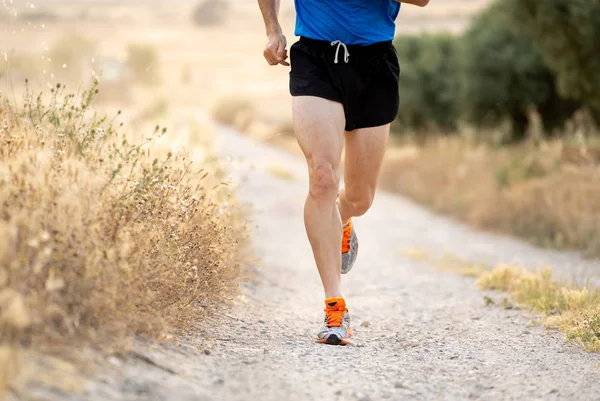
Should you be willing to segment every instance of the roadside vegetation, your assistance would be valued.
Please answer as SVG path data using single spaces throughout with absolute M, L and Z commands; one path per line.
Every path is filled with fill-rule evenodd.
M 201 166 L 193 164 L 189 155 L 168 150 L 158 139 L 168 133 L 158 126 L 148 132 L 132 134 L 119 125 L 119 113 L 113 118 L 98 117 L 92 106 L 96 85 L 78 95 L 66 92 L 60 84 L 47 93 L 28 92 L 19 104 L 0 96 L 0 271 L 0 394 L 17 370 L 20 350 L 93 341 L 99 348 L 119 346 L 121 340 L 135 336 L 161 340 L 175 338 L 201 322 L 212 306 L 232 296 L 237 288 L 239 244 L 244 235 L 244 226 L 232 207 L 234 201 L 214 161 L 206 159 Z
M 194 7 L 192 18 L 194 24 L 198 26 L 217 26 L 223 24 L 231 7 L 228 1 L 224 0 L 202 0 Z
M 597 50 L 597 38 L 600 34 L 600 3 L 580 0 L 506 0 L 493 3 L 476 17 L 461 35 L 433 34 L 398 37 L 395 42 L 404 72 L 400 81 L 401 104 L 399 116 L 393 126 L 395 145 L 391 150 L 382 175 L 382 187 L 402 193 L 440 212 L 448 214 L 481 228 L 517 235 L 539 246 L 578 249 L 591 256 L 600 256 L 600 152 L 598 95 L 600 91 L 600 54 Z
M 532 309 L 543 316 L 542 322 L 544 326 L 551 328 L 557 328 L 565 334 L 568 340 L 581 344 L 587 351 L 600 352 L 600 290 L 561 283 L 553 280 L 551 269 L 531 273 L 521 267 L 513 266 L 498 266 L 491 271 L 483 273 L 479 278 L 479 284 L 482 289 L 508 292 L 516 303 Z
M 420 263 L 430 264 L 439 272 L 458 274 L 476 279 L 481 290 L 498 292 L 497 296 L 484 295 L 483 300 L 486 306 L 502 307 L 508 310 L 523 309 L 534 311 L 542 317 L 538 322 L 549 329 L 560 330 L 568 340 L 577 343 L 589 352 L 600 352 L 600 289 L 589 285 L 571 283 L 554 279 L 551 267 L 533 272 L 522 266 L 502 264 L 492 267 L 465 261 L 449 253 L 435 255 L 424 249 L 401 249 L 402 255 Z
M 438 134 L 457 135 L 465 125 L 482 132 L 479 137 L 499 145 L 529 139 L 534 114 L 539 116 L 537 130 L 544 138 L 564 136 L 566 122 L 576 117 L 585 118 L 591 127 L 597 128 L 600 121 L 599 93 L 600 83 L 600 54 L 597 50 L 597 38 L 600 34 L 600 3 L 581 0 L 509 0 L 495 2 L 475 16 L 462 34 L 427 34 L 415 36 L 398 36 L 395 41 L 403 71 L 400 86 L 402 105 L 394 128 L 396 133 L 421 137 Z
M 416 147 L 411 141 L 391 150 L 382 172 L 381 183 L 383 188 L 399 192 L 439 212 L 450 215 L 479 228 L 507 233 L 521 237 L 538 246 L 565 249 L 577 249 L 592 257 L 600 256 L 600 175 L 594 140 L 559 139 L 537 143 L 530 142 L 498 148 L 459 137 L 435 137 Z

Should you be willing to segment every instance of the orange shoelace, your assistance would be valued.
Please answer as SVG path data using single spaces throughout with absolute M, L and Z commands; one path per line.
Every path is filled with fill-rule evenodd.
M 349 220 L 347 225 L 343 228 L 342 247 L 342 253 L 346 253 L 350 251 L 350 241 L 352 230 L 352 222 L 353 221 Z
M 343 327 L 343 319 L 344 315 L 347 311 L 345 300 L 342 298 L 327 298 L 325 301 L 326 306 L 324 310 L 326 315 L 326 323 L 328 327 Z
M 343 325 L 342 323 L 343 317 L 346 311 L 342 309 L 343 310 L 333 309 L 325 309 L 326 316 L 327 320 L 327 326 L 330 327 L 342 327 Z

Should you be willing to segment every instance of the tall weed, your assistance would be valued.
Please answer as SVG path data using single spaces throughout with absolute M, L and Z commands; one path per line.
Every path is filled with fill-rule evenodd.
M 27 92 L 22 107 L 1 98 L 0 110 L 0 264 L 0 377 L 8 377 L 15 367 L 14 356 L 18 347 L 71 342 L 87 338 L 102 346 L 133 333 L 156 338 L 169 338 L 198 323 L 210 306 L 229 297 L 235 291 L 238 274 L 237 252 L 244 230 L 227 187 L 221 184 L 209 162 L 202 168 L 193 165 L 188 156 L 157 147 L 154 140 L 167 132 L 158 126 L 145 137 L 129 135 L 112 119 L 97 116 L 92 107 L 97 84 L 79 95 L 66 93 L 59 84 L 48 94 Z

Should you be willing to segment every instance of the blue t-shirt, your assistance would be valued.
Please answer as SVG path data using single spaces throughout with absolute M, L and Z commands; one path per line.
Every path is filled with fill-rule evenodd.
M 395 21 L 400 9 L 400 3 L 393 0 L 294 0 L 296 9 L 296 20 L 295 35 L 318 40 L 332 41 L 339 40 L 348 45 L 368 45 L 373 43 L 393 40 L 395 33 Z

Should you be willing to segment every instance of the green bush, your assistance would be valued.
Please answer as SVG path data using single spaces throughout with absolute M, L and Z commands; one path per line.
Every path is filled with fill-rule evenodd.
M 600 125 L 600 46 L 598 40 L 600 36 L 600 0 L 505 0 L 503 5 L 507 10 L 511 24 L 522 35 L 530 40 L 551 70 L 556 74 L 559 92 L 564 96 L 581 101 L 588 107 L 596 123 Z
M 506 120 L 510 121 L 512 128 L 512 140 L 522 139 L 526 133 L 528 125 L 528 111 L 533 105 L 540 113 L 544 130 L 549 133 L 562 126 L 578 107 L 577 103 L 562 99 L 558 94 L 554 76 L 530 41 L 515 34 L 510 28 L 510 20 L 501 3 L 496 3 L 477 17 L 461 38 L 460 92 L 461 108 L 467 121 L 478 125 L 495 126 Z
M 400 93 L 400 110 L 394 127 L 400 130 L 407 130 L 422 131 L 426 129 L 440 131 L 450 131 L 456 128 L 457 109 L 456 98 L 456 93 L 458 85 L 455 57 L 457 49 L 457 41 L 454 36 L 442 34 L 427 34 L 419 36 L 399 36 L 394 43 L 397 50 L 401 66 Z
M 401 64 L 402 75 L 400 81 L 400 110 L 394 125 L 396 131 L 421 131 L 428 130 L 452 132 L 461 120 L 479 127 L 496 127 L 506 122 L 511 126 L 509 141 L 524 139 L 528 129 L 530 112 L 534 109 L 540 114 L 543 132 L 548 136 L 555 135 L 582 105 L 588 106 L 596 121 L 600 121 L 600 48 L 591 37 L 600 37 L 600 0 L 585 6 L 578 0 L 566 7 L 565 0 L 552 0 L 545 4 L 538 0 L 497 1 L 477 16 L 463 35 L 457 37 L 443 34 L 398 37 L 395 42 Z M 585 10 L 595 14 L 581 19 L 595 26 L 577 25 L 574 18 Z

